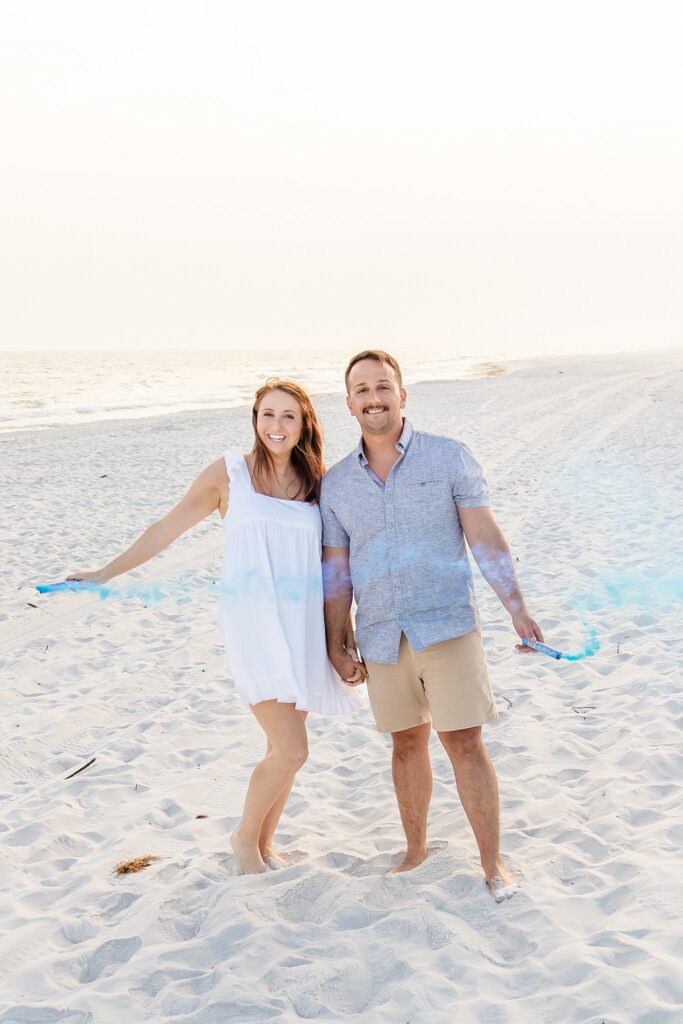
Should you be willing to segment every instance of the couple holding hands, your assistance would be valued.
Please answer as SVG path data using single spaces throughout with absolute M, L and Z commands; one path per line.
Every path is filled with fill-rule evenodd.
M 362 428 L 357 448 L 326 472 L 323 461 L 321 428 L 309 395 L 290 380 L 270 379 L 256 393 L 252 415 L 254 446 L 248 454 L 232 448 L 201 472 L 180 502 L 103 569 L 68 577 L 101 584 L 146 562 L 215 510 L 223 519 L 225 541 L 219 616 L 238 697 L 249 706 L 267 738 L 266 754 L 251 774 L 242 819 L 230 838 L 238 873 L 257 873 L 284 863 L 273 848 L 273 837 L 297 772 L 307 759 L 307 713 L 350 714 L 363 705 L 357 687 L 365 682 L 377 728 L 393 736 L 392 777 L 408 846 L 393 872 L 409 871 L 425 860 L 427 819 L 432 787 L 428 740 L 433 725 L 452 763 L 459 797 L 474 833 L 486 882 L 497 903 L 518 891 L 500 854 L 498 782 L 481 737 L 481 726 L 497 717 L 486 668 L 466 542 L 482 573 L 510 615 L 518 638 L 544 640 L 540 629 L 529 614 L 516 579 L 508 545 L 491 512 L 483 472 L 464 443 L 418 431 L 401 415 L 407 399 L 398 362 L 385 351 L 367 350 L 352 357 L 346 371 L 347 406 Z M 350 615 L 355 596 L 358 649 Z

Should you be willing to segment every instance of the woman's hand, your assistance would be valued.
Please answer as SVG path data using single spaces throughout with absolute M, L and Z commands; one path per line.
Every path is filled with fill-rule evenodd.
M 72 581 L 85 582 L 97 585 L 102 585 L 107 582 L 107 578 L 104 574 L 103 570 L 98 570 L 94 571 L 76 572 L 66 577 L 66 581 Z

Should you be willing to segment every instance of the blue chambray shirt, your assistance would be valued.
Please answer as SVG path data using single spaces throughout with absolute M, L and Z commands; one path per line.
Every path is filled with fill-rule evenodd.
M 324 546 L 349 548 L 350 573 L 357 605 L 356 634 L 362 656 L 367 661 L 396 664 L 402 631 L 416 650 L 472 631 L 479 623 L 471 569 L 457 507 L 483 507 L 490 503 L 483 471 L 466 445 L 451 438 L 415 431 L 406 418 L 396 447 L 399 455 L 384 484 L 369 467 L 361 439 L 356 449 L 332 467 L 323 478 L 320 501 Z

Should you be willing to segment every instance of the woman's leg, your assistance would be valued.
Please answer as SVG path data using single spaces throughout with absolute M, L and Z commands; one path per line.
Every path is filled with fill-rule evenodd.
M 271 808 L 263 822 L 259 839 L 259 847 L 262 858 L 265 863 L 272 861 L 284 866 L 285 862 L 273 849 L 273 838 L 293 784 L 294 775 L 290 780 Z M 268 738 L 266 755 L 270 754 L 272 747 Z M 302 715 L 305 722 L 308 712 L 304 711 Z
M 269 749 L 264 758 L 253 771 L 246 796 L 242 820 L 230 837 L 238 873 L 258 873 L 266 869 L 259 847 L 261 833 L 267 817 L 285 793 L 285 800 L 297 771 L 305 763 L 308 751 L 304 712 L 296 710 L 294 704 L 284 704 L 274 700 L 257 703 L 250 708 L 269 739 Z

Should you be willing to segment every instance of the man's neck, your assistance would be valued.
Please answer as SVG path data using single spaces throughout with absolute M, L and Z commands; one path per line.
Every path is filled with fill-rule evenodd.
M 369 435 L 363 432 L 362 436 L 364 452 L 368 461 L 385 459 L 396 454 L 396 445 L 400 438 L 403 431 L 403 420 L 401 420 L 399 426 L 388 432 L 380 435 Z

